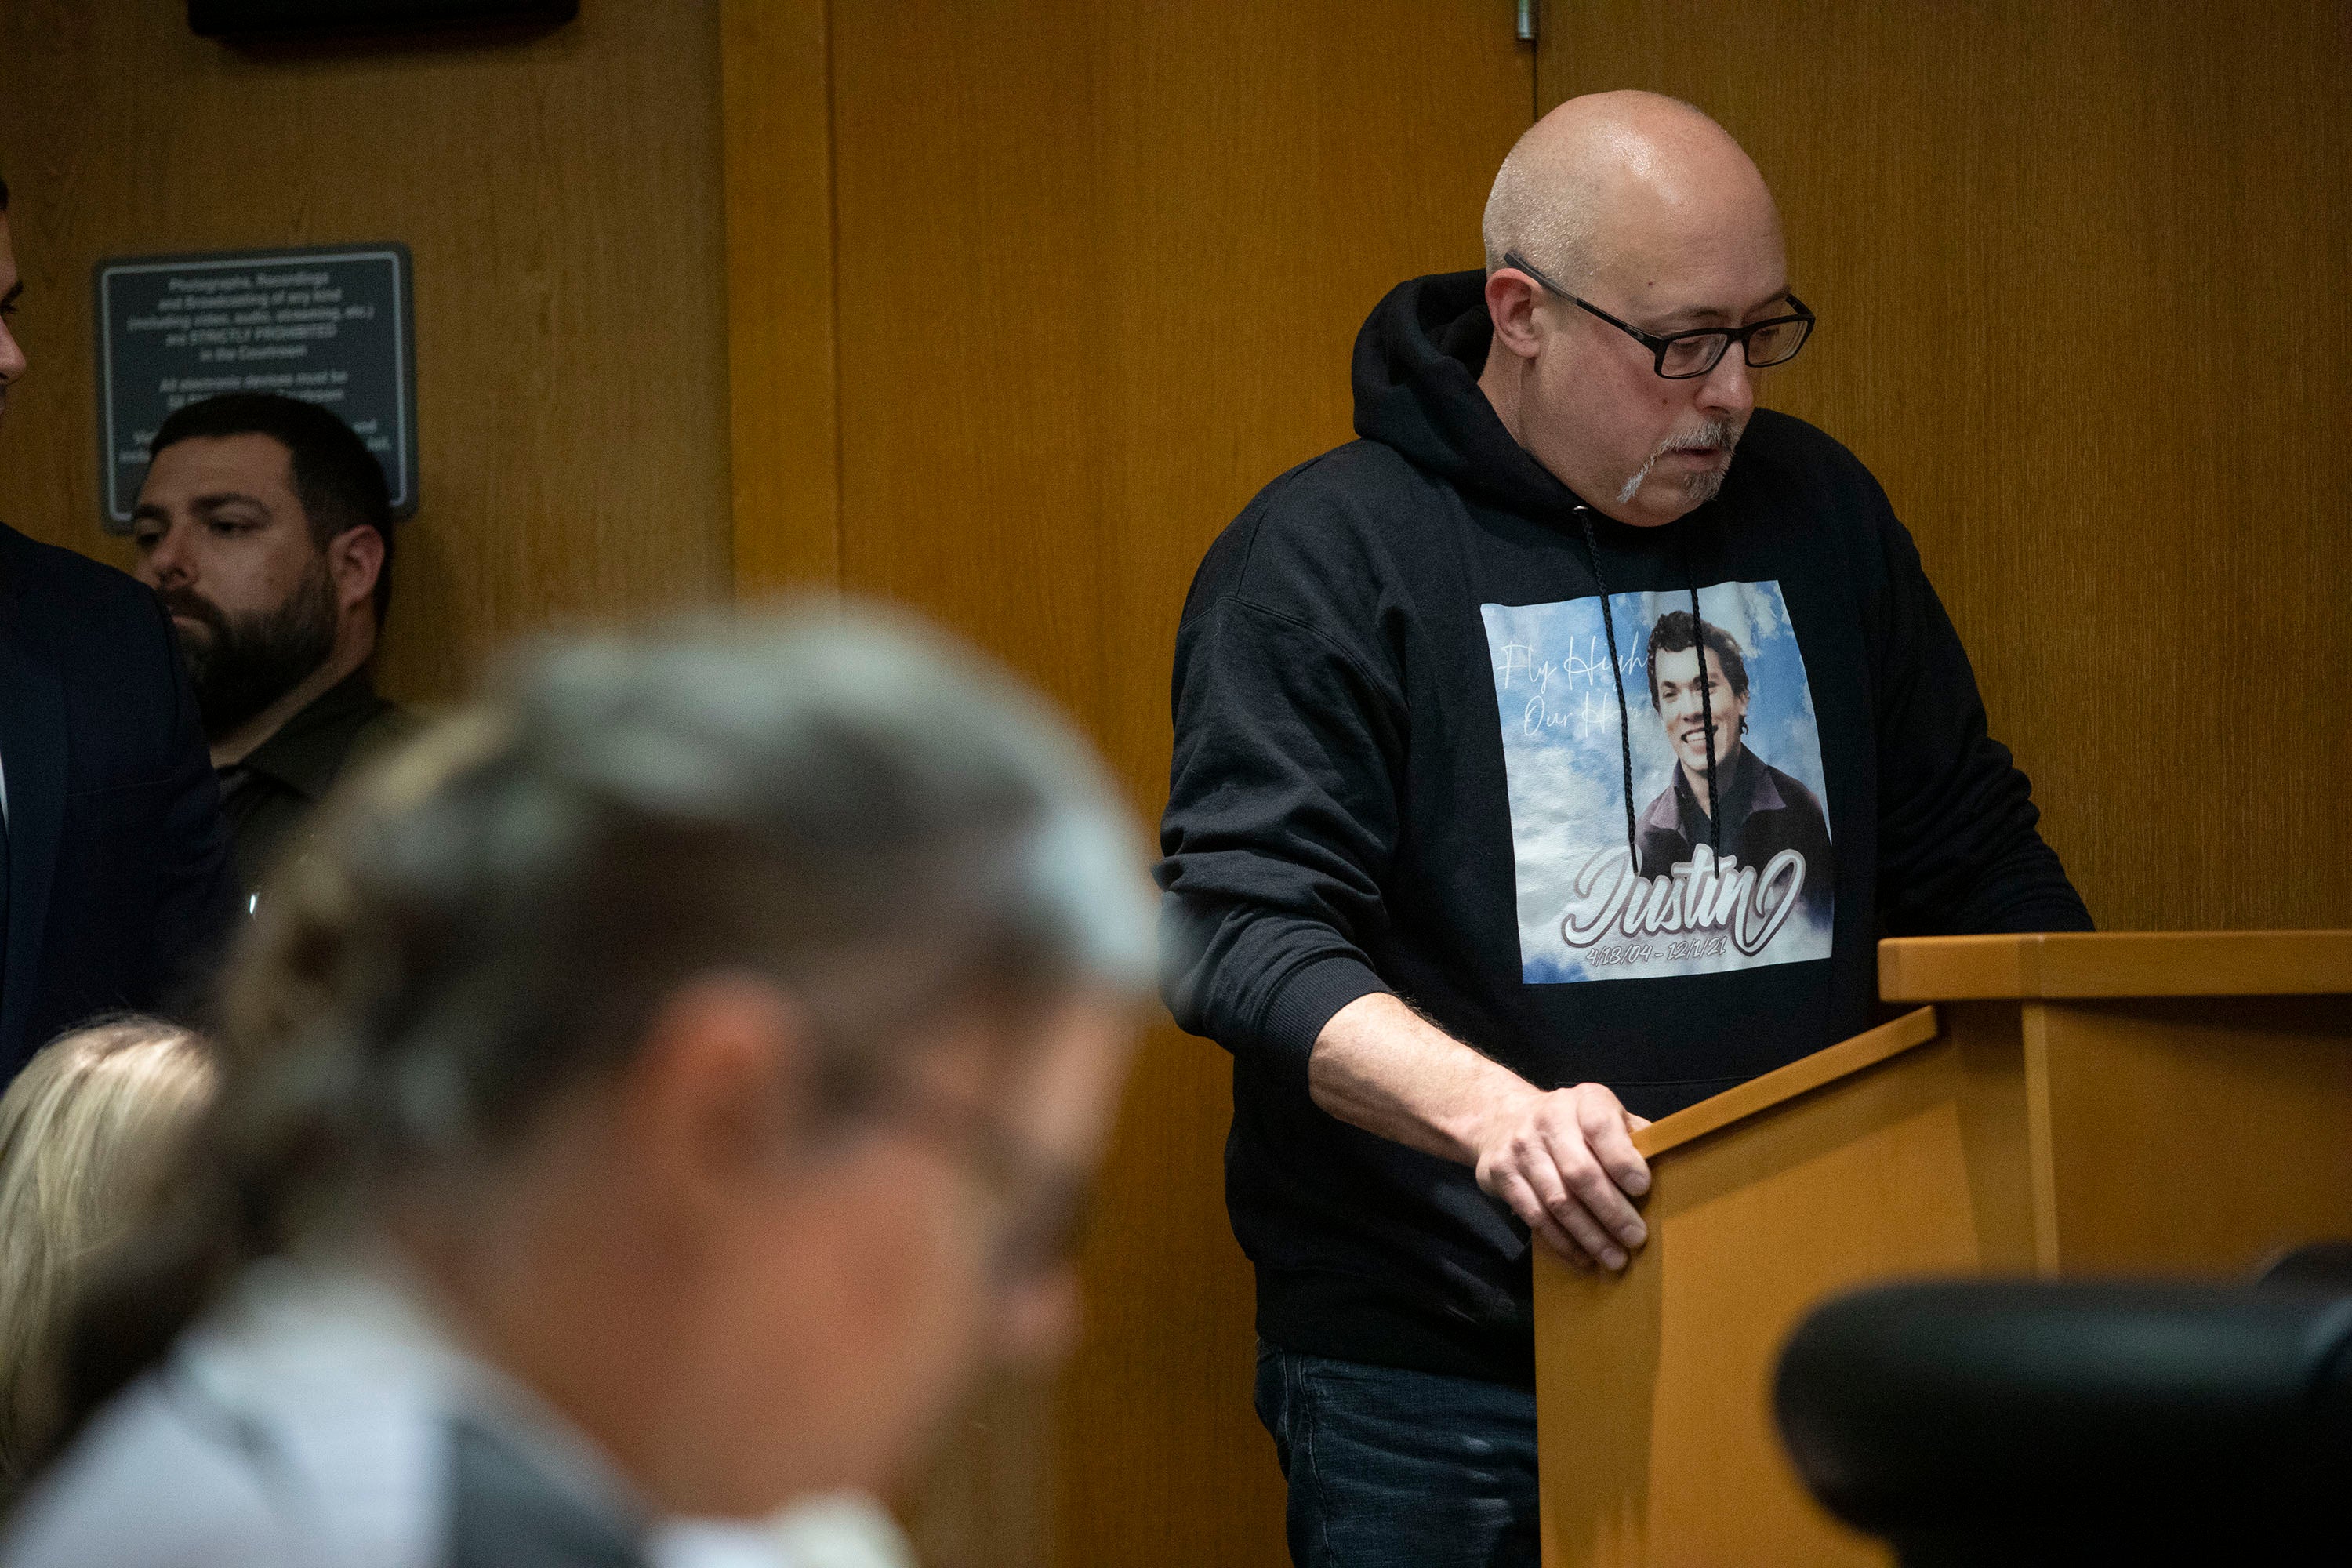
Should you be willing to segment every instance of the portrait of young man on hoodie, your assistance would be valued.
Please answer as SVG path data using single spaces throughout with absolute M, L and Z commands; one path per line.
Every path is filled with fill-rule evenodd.
M 1784 852 L 1794 851 L 1796 896 L 1809 911 L 1827 909 L 1833 868 L 1827 819 L 1818 798 L 1801 780 L 1767 762 L 1748 746 L 1749 675 L 1740 645 L 1728 632 L 1680 609 L 1659 616 L 1648 640 L 1647 670 L 1651 700 L 1676 763 L 1669 782 L 1640 816 L 1639 875 L 1651 879 L 1672 876 L 1675 867 L 1691 862 L 1694 846 L 1707 843 L 1717 861 L 1730 857 L 1762 874 Z

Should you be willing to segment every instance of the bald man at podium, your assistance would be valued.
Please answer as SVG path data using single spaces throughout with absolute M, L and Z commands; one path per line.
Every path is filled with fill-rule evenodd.
M 1633 1204 L 1649 1182 L 1632 1130 L 1868 1026 L 1879 934 L 2088 929 L 2090 917 L 2039 832 L 2028 782 L 1992 738 L 1967 656 L 1885 495 L 1858 460 L 1822 431 L 1756 405 L 1762 374 L 1804 348 L 1816 319 L 1793 289 L 1774 200 L 1740 147 L 1696 109 L 1649 94 L 1611 93 L 1564 103 L 1523 137 L 1499 170 L 1485 216 L 1486 268 L 1402 283 L 1366 321 L 1352 362 L 1358 439 L 1273 480 L 1208 551 L 1182 613 L 1174 673 L 1175 747 L 1161 867 L 1171 1009 L 1234 1058 L 1227 1202 L 1257 1279 L 1258 1406 L 1286 1476 L 1291 1552 L 1300 1564 L 1533 1564 L 1538 1559 L 1530 1253 L 1544 1244 L 1586 1268 L 1620 1269 L 1646 1235 Z

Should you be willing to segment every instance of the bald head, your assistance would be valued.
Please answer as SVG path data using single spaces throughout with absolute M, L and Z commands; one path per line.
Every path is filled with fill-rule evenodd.
M 1486 306 L 1494 329 L 1479 384 L 1508 433 L 1587 504 L 1621 522 L 1643 526 L 1669 523 L 1715 497 L 1754 406 L 1758 375 L 1745 351 L 1721 353 L 1694 374 L 1670 373 L 1659 339 L 1763 323 L 1790 315 L 1791 304 L 1779 214 L 1756 166 L 1723 129 L 1688 103 L 1628 90 L 1570 100 L 1522 136 L 1499 170 L 1485 216 Z
M 1515 252 L 1571 289 L 1603 273 L 1642 265 L 1654 255 L 1719 244 L 1727 227 L 1746 236 L 1767 228 L 1777 244 L 1780 221 L 1769 193 L 1752 161 L 1723 128 L 1688 103 L 1653 93 L 1627 90 L 1581 96 L 1559 105 L 1522 136 L 1498 170 L 1482 223 L 1487 270 L 1502 268 L 1506 253 Z

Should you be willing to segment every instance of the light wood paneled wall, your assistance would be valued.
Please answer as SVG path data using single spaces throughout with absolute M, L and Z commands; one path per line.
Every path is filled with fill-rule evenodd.
M 841 569 L 840 462 L 836 356 L 830 30 L 827 0 L 726 0 L 722 7 L 729 321 L 735 584 L 740 597 L 839 588 Z
M 745 0 L 729 9 L 730 247 L 737 397 L 766 396 L 768 412 L 736 415 L 761 444 L 734 457 L 741 585 L 832 584 L 917 605 L 1023 671 L 1071 710 L 1103 749 L 1142 815 L 1155 821 L 1166 792 L 1172 637 L 1186 585 L 1211 538 L 1273 476 L 1349 437 L 1349 347 L 1364 313 L 1401 279 L 1477 261 L 1477 220 L 1494 167 L 1530 118 L 1533 54 L 1512 40 L 1509 7 L 1474 0 L 1194 0 L 1149 6 L 1044 0 L 804 7 L 797 22 Z M 1250 1412 L 1252 1287 L 1223 1213 L 1221 1153 L 1230 1107 L 1228 1058 L 1162 1022 L 1149 1033 L 1127 1098 L 1085 1267 L 1090 1330 L 1055 1392 L 1008 1387 L 985 1399 L 915 1502 L 919 1537 L 939 1562 L 1272 1565 L 1286 1561 L 1273 1448 Z M 821 254 L 813 235 L 831 219 L 832 332 L 806 320 L 786 334 L 744 314 L 755 297 L 782 308 L 802 279 L 757 276 L 769 255 Z M 805 51 L 825 27 L 829 80 L 812 79 Z M 825 430 L 838 440 L 835 471 L 821 473 Z M 829 188 L 807 163 L 831 146 Z
M 1973 657 L 1996 729 L 2033 778 L 2050 837 L 2102 924 L 2123 930 L 2352 925 L 2352 815 L 2342 807 L 2352 732 L 2329 715 L 2352 677 L 2352 467 L 2344 460 L 2352 399 L 2352 8 L 2338 0 L 2266 0 L 2154 6 L 2108 0 L 1905 4 L 1847 0 L 1761 7 L 1734 0 L 1591 0 L 1548 8 L 1538 73 L 1541 106 L 1601 88 L 1643 87 L 1695 100 L 1742 140 L 1780 196 L 1796 287 L 1822 320 L 1803 358 L 1766 384 L 1764 401 L 1821 424 L 1870 464 L 1909 526 Z
M 724 597 L 730 573 L 718 16 L 716 0 L 589 3 L 577 22 L 549 33 L 244 51 L 193 36 L 177 4 L 14 0 L 0 10 L 0 168 L 12 184 L 14 240 L 28 288 L 18 324 L 33 363 L 0 433 L 0 514 L 24 531 L 127 566 L 127 546 L 99 530 L 89 275 L 108 255 L 401 238 L 415 256 L 422 505 L 401 532 L 396 595 L 380 673 L 392 695 L 431 701 L 457 696 L 493 650 L 522 632 Z

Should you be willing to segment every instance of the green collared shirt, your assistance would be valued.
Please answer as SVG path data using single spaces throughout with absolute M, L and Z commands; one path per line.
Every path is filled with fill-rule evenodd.
M 370 667 L 364 665 L 296 713 L 240 763 L 219 770 L 224 811 L 233 836 L 234 856 L 242 889 L 249 896 L 300 833 L 310 813 L 348 765 L 415 731 L 420 721 L 403 708 L 375 693 Z

